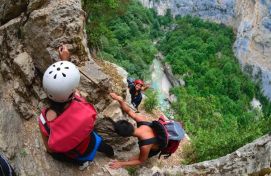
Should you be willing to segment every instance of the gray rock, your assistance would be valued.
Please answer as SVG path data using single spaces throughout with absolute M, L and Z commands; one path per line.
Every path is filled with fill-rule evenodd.
M 0 73 L 0 126 L 0 132 L 1 130 L 0 137 L 0 151 L 4 152 L 7 157 L 9 158 L 13 158 L 16 154 L 18 147 L 19 144 L 20 146 L 20 138 L 22 138 L 20 131 L 21 131 L 22 127 L 22 121 L 19 114 L 18 114 L 13 106 L 12 99 L 10 99 L 8 90 L 12 89 L 11 85 L 9 84 L 5 84 L 5 83 Z
M 49 0 L 32 0 L 30 1 L 29 2 L 27 8 L 27 13 L 29 13 L 41 7 L 44 3 L 48 1 Z
M 236 0 L 225 0 L 221 1 L 213 0 L 160 0 L 156 1 L 150 0 L 140 0 L 140 1 L 145 7 L 152 8 L 156 9 L 159 15 L 165 15 L 168 9 L 170 9 L 173 16 L 183 16 L 188 15 L 199 16 L 205 19 L 207 19 L 228 24 L 232 24 L 235 13 L 235 8 Z
M 34 80 L 35 73 L 35 69 L 31 56 L 27 53 L 25 52 L 20 54 L 14 59 L 14 63 L 16 67 L 20 74 L 22 74 L 22 79 L 26 80 L 26 84 L 29 85 L 31 85 L 33 78 Z
M 120 108 L 119 103 L 117 101 L 113 101 L 103 112 L 104 117 L 106 118 L 110 118 L 115 120 L 116 121 L 122 119 L 123 115 L 124 116 L 121 109 Z
M 2 25 L 8 21 L 19 16 L 20 14 L 26 10 L 27 4 L 27 0 L 20 0 L 16 1 L 6 0 L 2 0 L 0 4 L 0 25 Z
M 34 11 L 30 13 L 29 17 L 25 24 L 23 28 L 24 39 L 25 45 L 28 51 L 31 55 L 37 68 L 43 73 L 49 65 L 54 62 L 58 60 L 58 53 L 57 49 L 62 43 L 69 44 L 68 47 L 72 54 L 71 58 L 79 64 L 82 63 L 90 58 L 85 39 L 84 28 L 85 13 L 81 10 L 81 4 L 80 0 L 67 0 L 63 1 L 51 1 L 41 8 Z
M 201 175 L 223 175 L 227 176 L 236 175 L 263 175 L 271 173 L 270 165 L 271 159 L 271 134 L 262 137 L 249 144 L 248 144 L 234 152 L 223 157 L 217 159 L 194 164 L 190 165 L 184 165 L 176 166 L 168 168 L 165 166 L 161 168 L 155 168 L 151 169 L 143 168 L 138 171 L 138 175 L 153 175 L 157 174 L 162 175 L 194 175 L 192 176 Z
M 20 26 L 22 18 L 20 17 L 16 18 L 11 20 L 7 23 L 2 26 L 0 26 L 0 36 L 1 40 L 0 45 L 0 54 L 1 62 L 5 62 L 7 65 L 11 67 L 13 59 L 20 53 L 22 52 L 22 42 L 20 38 Z
M 103 73 L 98 65 L 92 60 L 85 62 L 85 65 L 81 67 L 80 66 L 80 70 L 81 74 L 89 80 L 96 84 L 96 85 L 100 84 L 102 84 L 98 86 L 103 86 L 107 87 L 110 85 L 106 84 L 103 85 L 103 83 L 108 82 L 109 77 Z

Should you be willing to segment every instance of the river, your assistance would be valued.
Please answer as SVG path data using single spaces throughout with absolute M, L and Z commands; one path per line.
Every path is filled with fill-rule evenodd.
M 160 109 L 167 115 L 171 115 L 169 114 L 168 114 L 170 110 L 170 105 L 168 100 L 169 96 L 170 96 L 169 91 L 172 86 L 164 72 L 163 67 L 161 63 L 158 59 L 154 59 L 152 64 L 150 68 L 151 70 L 151 86 L 158 94 L 158 100 Z

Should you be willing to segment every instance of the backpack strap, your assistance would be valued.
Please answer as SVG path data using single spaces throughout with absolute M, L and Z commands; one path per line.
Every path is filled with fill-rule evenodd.
M 50 132 L 50 129 L 42 113 L 41 113 L 39 117 L 41 121 L 41 122 L 43 125 L 49 136 Z M 47 111 L 48 110 L 45 110 L 45 115 Z
M 157 141 L 156 137 L 154 137 L 149 139 L 143 140 L 138 141 L 139 147 L 143 147 L 141 146 L 152 144 L 157 143 Z
M 140 127 L 142 125 L 150 126 L 151 128 L 152 124 L 151 122 L 143 121 L 139 121 L 141 122 L 137 122 L 137 127 Z
M 50 129 L 43 115 L 43 113 L 41 113 L 39 117 L 41 122 L 43 125 L 48 134 L 49 136 L 50 134 Z M 77 150 L 76 149 L 81 143 L 79 143 L 75 148 L 75 149 L 73 149 L 67 152 L 66 154 L 73 154 L 77 156 L 77 157 L 81 156 L 80 152 Z M 91 142 L 90 142 L 87 149 L 84 153 L 83 156 L 87 154 L 91 150 L 93 146 L 92 142 Z M 81 100 L 76 97 L 75 100 L 80 102 Z M 45 116 L 48 110 L 47 108 L 44 112 L 44 114 Z M 90 140 L 91 141 L 93 141 L 92 138 L 93 140 L 92 136 L 89 136 Z
M 50 132 L 50 129 L 43 115 L 43 113 L 46 117 L 47 111 L 50 109 L 46 108 L 48 109 L 43 110 L 39 117 L 40 120 L 48 134 L 49 136 Z M 84 102 L 82 101 L 85 100 L 80 97 L 76 95 L 73 97 L 73 100 L 80 102 Z
M 157 143 L 157 141 L 156 137 L 154 137 L 152 138 L 138 141 L 139 147 L 146 145 Z M 152 123 L 151 122 L 143 121 L 139 121 L 141 122 L 137 122 L 137 127 L 141 127 L 139 126 L 144 125 L 151 127 L 152 127 Z

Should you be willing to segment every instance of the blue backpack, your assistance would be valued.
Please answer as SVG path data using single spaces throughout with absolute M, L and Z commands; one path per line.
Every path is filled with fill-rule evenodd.
M 130 87 L 134 85 L 134 79 L 132 78 L 127 78 L 128 87 Z

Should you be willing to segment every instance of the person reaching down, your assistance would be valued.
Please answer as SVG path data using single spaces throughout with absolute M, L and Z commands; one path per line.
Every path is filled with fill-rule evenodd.
M 117 169 L 123 167 L 137 165 L 144 163 L 147 159 L 154 156 L 159 154 L 159 159 L 161 155 L 167 155 L 163 157 L 167 159 L 170 155 L 176 151 L 178 147 L 180 142 L 184 137 L 184 131 L 179 123 L 172 121 L 166 121 L 164 118 L 160 117 L 158 121 L 148 122 L 146 117 L 142 115 L 138 114 L 131 110 L 122 97 L 114 93 L 110 93 L 110 95 L 113 99 L 118 101 L 123 111 L 125 112 L 133 119 L 137 122 L 137 129 L 129 122 L 125 120 L 122 120 L 115 122 L 115 132 L 119 135 L 123 137 L 128 137 L 133 136 L 138 138 L 138 142 L 140 150 L 140 154 L 126 161 L 113 161 L 108 165 L 113 169 Z

